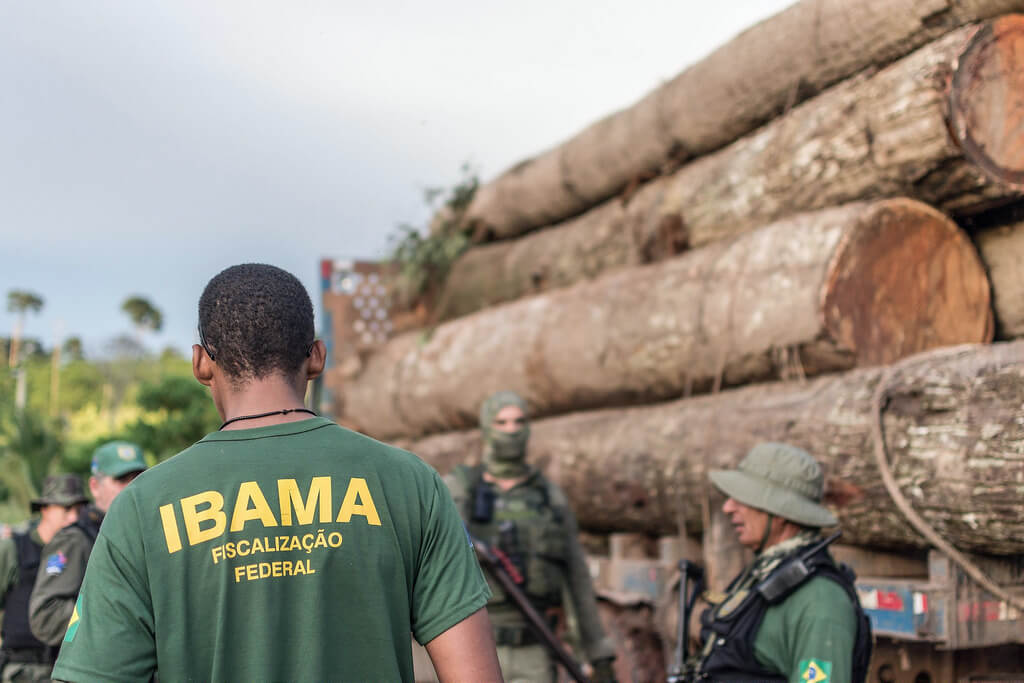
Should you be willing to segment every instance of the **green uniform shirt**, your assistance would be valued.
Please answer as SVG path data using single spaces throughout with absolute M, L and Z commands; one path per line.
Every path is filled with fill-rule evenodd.
M 94 549 L 76 610 L 66 634 L 53 677 L 71 681 L 146 681 L 157 668 L 161 680 L 413 681 L 410 634 L 424 644 L 484 606 L 490 595 L 452 500 L 435 471 L 411 454 L 343 429 L 323 417 L 260 428 L 214 433 L 179 455 L 142 474 L 115 500 Z
M 43 548 L 36 580 L 29 602 L 29 622 L 32 633 L 43 643 L 54 646 L 60 645 L 76 602 L 93 546 L 92 540 L 78 527 L 72 525 L 59 530 Z M 81 514 L 89 514 L 102 518 L 102 513 L 93 506 L 88 506 Z
M 767 668 L 779 671 L 792 683 L 820 682 L 837 683 L 850 683 L 851 660 L 857 632 L 856 615 L 845 590 L 832 580 L 822 577 L 815 577 L 799 588 L 780 604 L 768 608 L 754 640 L 754 652 L 758 662 Z

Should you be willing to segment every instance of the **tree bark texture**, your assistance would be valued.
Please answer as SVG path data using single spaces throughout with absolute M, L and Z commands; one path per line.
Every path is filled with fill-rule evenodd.
M 833 84 L 858 73 L 883 66 L 961 25 L 1024 9 L 1021 0 L 805 0 L 743 32 L 630 107 L 594 123 L 561 145 L 516 165 L 479 190 L 467 214 L 479 226 L 478 237 L 505 238 L 571 217 L 614 195 L 628 185 L 658 173 L 665 165 L 699 156 L 726 145 Z
M 690 534 L 701 531 L 708 470 L 733 467 L 754 444 L 767 439 L 800 445 L 816 456 L 825 468 L 828 504 L 838 514 L 846 543 L 884 548 L 922 547 L 925 541 L 905 522 L 882 484 L 872 452 L 873 394 L 886 369 L 876 366 L 804 382 L 759 385 L 652 406 L 584 412 L 534 422 L 528 456 L 567 492 L 582 528 L 591 531 L 638 531 L 650 534 L 676 533 L 681 519 Z M 1024 423 L 1020 408 L 1024 401 L 1024 341 L 945 348 L 914 356 L 891 366 L 883 423 L 888 460 L 901 490 L 918 512 L 947 539 L 962 550 L 995 554 L 1024 553 Z M 477 431 L 438 435 L 404 444 L 443 472 L 458 462 L 478 460 L 481 445 Z
M 974 240 L 978 247 L 992 284 L 993 304 L 996 320 L 996 332 L 1000 339 L 1009 339 L 1024 336 L 1024 221 L 1010 225 L 1002 226 L 981 231 L 974 236 Z
M 754 133 L 663 178 L 644 185 L 626 202 L 616 199 L 551 228 L 514 240 L 471 249 L 456 262 L 446 282 L 437 319 L 448 319 L 521 296 L 591 278 L 608 269 L 652 261 L 679 252 L 685 245 L 698 246 L 749 230 L 790 214 L 860 200 L 902 195 L 912 197 L 954 214 L 977 210 L 1017 196 L 1024 187 L 1024 65 L 1024 18 L 1015 15 L 953 32 L 879 72 L 860 75 L 807 102 Z
M 537 417 L 590 408 L 646 402 L 781 376 L 802 376 L 891 361 L 928 348 L 991 339 L 989 284 L 975 250 L 966 235 L 941 213 L 914 200 L 893 199 L 872 203 L 857 203 L 792 217 L 747 234 L 657 264 L 622 270 L 596 280 L 492 308 L 438 326 L 427 340 L 420 332 L 394 338 L 368 359 L 363 371 L 340 387 L 342 418 L 377 438 L 417 435 L 475 425 L 481 401 L 502 388 L 519 392 Z

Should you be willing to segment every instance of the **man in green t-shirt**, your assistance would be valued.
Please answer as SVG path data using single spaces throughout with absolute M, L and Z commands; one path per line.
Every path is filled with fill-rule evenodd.
M 53 677 L 70 681 L 147 681 L 157 669 L 161 680 L 413 681 L 410 633 L 427 648 L 441 681 L 501 681 L 485 605 L 490 595 L 454 505 L 437 473 L 414 456 L 340 427 L 302 407 L 307 382 L 323 371 L 325 344 L 314 340 L 312 304 L 300 281 L 284 271 L 268 265 L 248 264 L 225 269 L 208 283 L 199 302 L 199 344 L 193 347 L 193 373 L 208 388 L 225 425 L 187 450 L 144 473 L 114 503 L 93 550 L 80 598 L 64 639 Z
M 863 683 L 870 655 L 870 627 L 856 597 L 852 573 L 834 563 L 820 535 L 820 529 L 838 524 L 834 515 L 822 505 L 824 478 L 820 466 L 806 451 L 786 444 L 764 442 L 755 446 L 734 471 L 711 471 L 710 481 L 728 497 L 722 509 L 730 517 L 741 544 L 754 551 L 756 557 L 731 583 L 725 596 L 703 613 L 701 635 L 703 645 L 694 667 L 699 680 L 751 680 L 793 683 Z

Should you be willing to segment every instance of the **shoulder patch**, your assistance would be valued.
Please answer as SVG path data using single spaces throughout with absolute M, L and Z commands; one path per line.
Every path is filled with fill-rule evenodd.
M 808 683 L 829 683 L 831 679 L 832 664 L 831 661 L 811 659 L 800 661 L 798 668 L 800 672 L 799 680 Z
M 80 594 L 77 600 L 64 637 L 63 642 L 72 642 L 77 632 L 81 618 L 82 596 Z
M 67 557 L 62 551 L 49 556 L 46 561 L 45 572 L 50 575 L 58 575 L 62 573 L 67 563 Z

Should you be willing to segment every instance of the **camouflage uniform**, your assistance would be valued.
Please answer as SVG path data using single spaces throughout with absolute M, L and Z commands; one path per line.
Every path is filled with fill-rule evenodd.
M 509 392 L 500 392 L 486 401 L 480 412 L 485 444 L 483 464 L 475 467 L 460 466 L 445 479 L 470 533 L 475 537 L 505 552 L 522 575 L 524 591 L 538 611 L 550 613 L 564 606 L 572 610 L 586 657 L 595 666 L 594 681 L 614 681 L 611 663 L 615 655 L 614 647 L 604 634 L 588 569 L 578 538 L 577 522 L 564 493 L 538 471 L 525 463 L 525 447 L 530 428 L 525 423 L 515 432 L 501 432 L 491 426 L 495 416 L 504 406 L 515 405 L 525 411 L 525 405 L 519 397 Z M 489 580 L 493 596 L 487 607 L 493 627 L 501 667 L 507 683 L 556 681 L 555 663 L 544 646 L 534 639 L 525 619 L 497 583 Z M 517 481 L 511 488 L 504 489 L 485 480 L 485 472 L 502 479 Z

